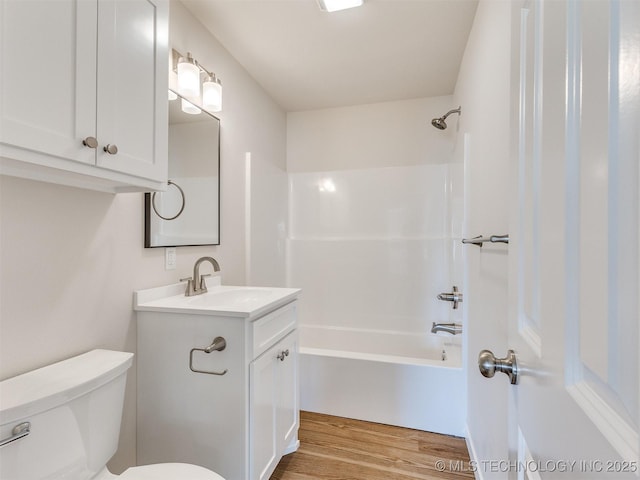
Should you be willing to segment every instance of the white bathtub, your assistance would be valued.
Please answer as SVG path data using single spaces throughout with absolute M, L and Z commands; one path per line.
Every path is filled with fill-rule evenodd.
M 300 403 L 303 410 L 459 436 L 464 436 L 465 412 L 465 388 L 459 341 L 454 344 L 444 336 L 427 334 L 421 335 L 300 325 Z

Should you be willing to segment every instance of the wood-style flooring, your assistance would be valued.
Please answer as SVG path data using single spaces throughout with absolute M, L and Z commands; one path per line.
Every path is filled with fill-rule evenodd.
M 301 412 L 301 421 L 299 433 L 300 447 L 298 451 L 282 458 L 270 480 L 414 480 L 449 479 L 453 480 L 475 478 L 469 468 L 469 456 L 464 439 L 415 430 L 308 412 Z

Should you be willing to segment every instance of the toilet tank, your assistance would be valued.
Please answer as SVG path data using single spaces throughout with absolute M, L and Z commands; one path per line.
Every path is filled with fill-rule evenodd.
M 85 480 L 90 479 L 102 470 L 117 450 L 122 413 L 127 371 L 133 360 L 133 354 L 106 350 L 95 350 L 0 382 L 0 440 L 11 438 L 14 427 L 24 422 L 30 422 L 30 434 L 0 447 L 0 480 L 41 480 L 46 479 Z

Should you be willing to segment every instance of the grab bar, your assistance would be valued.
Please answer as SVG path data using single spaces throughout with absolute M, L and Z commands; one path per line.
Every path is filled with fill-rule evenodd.
M 228 368 L 221 372 L 209 371 L 195 369 L 193 366 L 193 352 L 198 351 L 204 352 L 208 354 L 214 351 L 223 351 L 226 347 L 226 341 L 223 337 L 217 336 L 208 347 L 204 348 L 195 348 L 191 349 L 190 354 L 190 358 L 189 367 L 192 372 L 199 373 L 208 374 L 221 376 L 226 374 L 228 371 Z
M 12 431 L 12 436 L 4 439 L 0 440 L 0 447 L 4 446 L 12 442 L 20 439 L 30 434 L 30 429 L 31 425 L 30 422 L 24 422 L 15 426 Z
M 485 237 L 481 235 L 470 239 L 463 239 L 462 242 L 464 244 L 473 244 L 482 247 L 483 243 L 487 242 L 494 243 L 502 243 L 509 244 L 509 234 L 503 235 L 492 235 L 488 237 Z

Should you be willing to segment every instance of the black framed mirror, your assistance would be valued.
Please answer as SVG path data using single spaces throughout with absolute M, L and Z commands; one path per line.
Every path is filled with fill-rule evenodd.
M 183 246 L 220 245 L 220 119 L 194 105 L 186 99 L 176 94 L 177 99 L 169 101 L 168 150 L 168 172 L 169 184 L 166 192 L 145 193 L 145 248 Z

